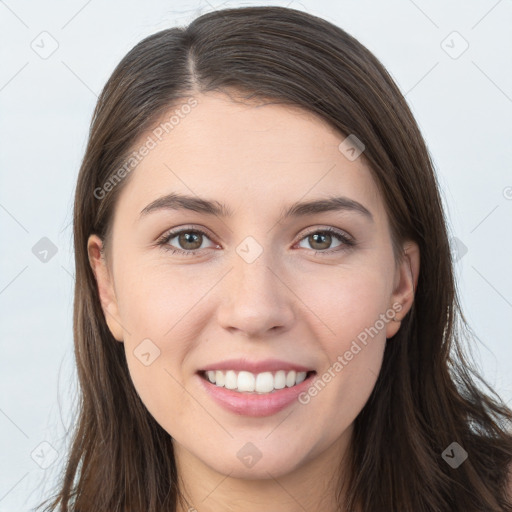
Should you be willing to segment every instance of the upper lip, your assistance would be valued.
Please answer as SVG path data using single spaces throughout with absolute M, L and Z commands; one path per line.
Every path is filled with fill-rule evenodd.
M 256 374 L 266 372 L 272 372 L 281 370 L 288 371 L 304 372 L 313 371 L 312 369 L 302 365 L 282 360 L 274 359 L 268 359 L 260 361 L 252 361 L 242 358 L 234 359 L 225 360 L 210 364 L 200 369 L 200 371 L 223 370 L 247 371 Z

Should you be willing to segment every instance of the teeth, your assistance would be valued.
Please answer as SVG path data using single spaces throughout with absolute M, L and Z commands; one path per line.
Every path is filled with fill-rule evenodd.
M 223 387 L 225 384 L 225 374 L 221 371 L 216 371 L 215 376 L 215 381 L 217 385 Z
M 237 383 L 237 376 L 235 372 L 233 371 L 228 371 L 225 376 L 225 380 L 224 384 L 227 389 L 236 389 L 238 384 Z
M 286 379 L 286 385 L 287 387 L 291 387 L 295 384 L 296 378 L 296 373 L 295 371 L 291 371 L 287 374 Z
M 271 393 L 274 389 L 274 378 L 271 372 L 265 372 L 263 373 L 259 373 L 256 378 L 255 389 L 258 393 Z
M 308 372 L 296 372 L 292 370 L 288 372 L 281 370 L 274 373 L 270 372 L 266 372 L 255 374 L 245 371 L 241 371 L 237 374 L 234 370 L 224 371 L 219 370 L 206 372 L 206 376 L 209 381 L 217 386 L 240 392 L 272 393 L 272 391 L 294 386 L 304 381 Z
M 274 377 L 274 388 L 277 389 L 283 389 L 286 385 L 286 372 L 281 370 L 281 371 L 276 372 L 276 373 Z
M 298 384 L 304 381 L 306 377 L 307 373 L 305 372 L 298 372 L 296 376 L 296 384 Z
M 237 391 L 247 392 L 251 392 L 255 390 L 255 378 L 253 374 L 245 371 L 241 371 L 238 375 L 237 386 Z

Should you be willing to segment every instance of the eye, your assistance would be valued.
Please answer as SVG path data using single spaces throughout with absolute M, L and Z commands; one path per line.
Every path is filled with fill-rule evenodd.
M 342 250 L 343 248 L 355 246 L 355 241 L 350 237 L 344 233 L 336 229 L 330 227 L 324 229 L 313 231 L 302 238 L 299 244 L 305 241 L 310 244 L 311 248 L 315 250 L 315 254 L 321 253 L 328 254 Z M 332 248 L 333 240 L 337 240 L 339 243 Z
M 164 234 L 157 242 L 158 245 L 174 254 L 190 255 L 192 256 L 204 249 L 215 247 L 215 244 L 208 247 L 203 247 L 203 243 L 206 239 L 211 241 L 207 232 L 197 228 L 184 228 L 177 230 L 173 230 Z M 305 241 L 310 244 L 311 249 L 315 251 L 315 254 L 330 254 L 356 245 L 355 241 L 343 232 L 332 227 L 328 227 L 320 230 L 318 229 L 307 234 L 300 240 L 299 245 Z M 332 247 L 332 243 L 337 240 L 338 244 Z
M 175 230 L 167 233 L 157 241 L 157 244 L 167 250 L 171 251 L 171 253 L 177 253 L 187 255 L 193 255 L 197 252 L 205 248 L 203 245 L 204 240 L 209 238 L 206 232 L 197 228 L 191 229 L 186 228 L 186 229 Z M 179 246 L 177 247 L 171 243 L 175 240 L 177 241 L 173 242 Z

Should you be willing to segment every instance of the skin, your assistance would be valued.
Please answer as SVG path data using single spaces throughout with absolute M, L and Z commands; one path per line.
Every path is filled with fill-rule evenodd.
M 419 249 L 413 242 L 404 243 L 405 259 L 399 266 L 393 256 L 389 223 L 379 191 L 362 156 L 351 162 L 337 147 L 346 138 L 321 119 L 295 106 L 242 104 L 220 92 L 197 95 L 198 105 L 139 163 L 120 194 L 116 207 L 108 259 L 100 255 L 101 239 L 92 234 L 87 245 L 108 326 L 116 340 L 123 343 L 133 383 L 148 410 L 173 439 L 181 486 L 192 507 L 199 511 L 334 510 L 334 475 L 343 474 L 345 453 L 350 443 L 353 423 L 369 397 L 380 370 L 385 345 L 400 327 L 400 322 L 390 321 L 306 406 L 297 402 L 270 417 L 256 418 L 237 415 L 214 403 L 201 387 L 196 372 L 207 364 L 237 356 L 255 360 L 278 358 L 305 365 L 322 375 L 364 330 L 395 304 L 400 303 L 399 320 L 408 312 L 412 304 L 419 271 Z M 232 219 L 183 210 L 158 210 L 139 219 L 139 214 L 151 201 L 173 191 L 221 201 L 234 211 Z M 329 197 L 334 191 L 361 203 L 373 214 L 373 221 L 354 211 L 318 213 L 279 221 L 283 207 L 293 202 Z M 173 254 L 155 242 L 171 228 L 205 228 L 209 231 L 195 256 Z M 330 226 L 350 235 L 358 244 L 351 248 L 336 240 L 315 243 L 310 235 Z M 247 263 L 235 250 L 248 235 L 254 238 L 264 251 L 253 263 Z M 149 366 L 143 365 L 133 352 L 148 337 L 161 353 Z M 254 467 L 245 467 L 236 454 L 249 441 L 263 454 Z M 179 239 L 175 237 L 167 244 L 186 251 Z M 329 255 L 314 253 L 334 249 Z

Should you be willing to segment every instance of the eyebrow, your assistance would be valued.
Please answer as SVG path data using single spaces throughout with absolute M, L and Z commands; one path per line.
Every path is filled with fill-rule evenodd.
M 234 212 L 225 205 L 215 200 L 210 200 L 183 194 L 175 193 L 171 193 L 155 200 L 146 206 L 140 213 L 140 218 L 144 217 L 150 213 L 161 210 L 188 210 L 220 217 L 232 217 Z M 334 211 L 351 211 L 361 214 L 374 223 L 373 215 L 365 206 L 358 202 L 349 198 L 342 196 L 332 196 L 327 198 L 294 203 L 284 208 L 281 215 L 280 220 L 286 219 L 290 217 L 298 217 L 320 213 Z

